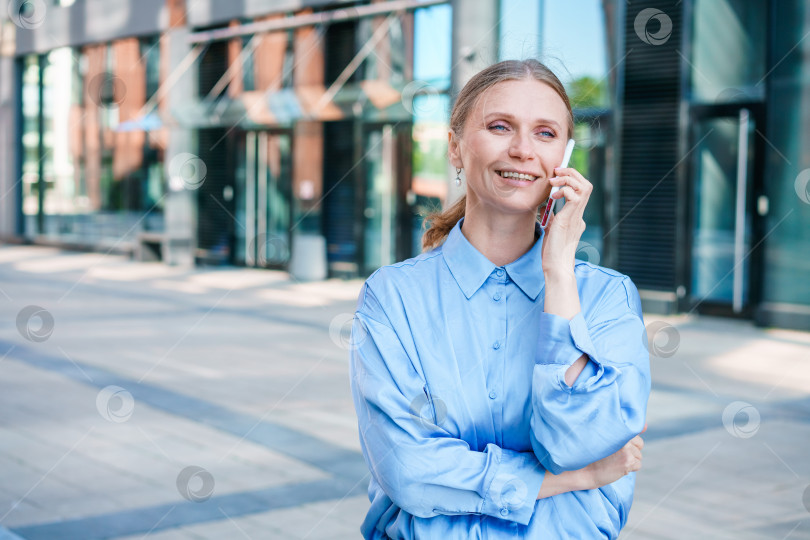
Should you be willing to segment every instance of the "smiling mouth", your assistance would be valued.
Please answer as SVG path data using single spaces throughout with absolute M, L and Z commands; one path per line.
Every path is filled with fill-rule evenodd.
M 503 178 L 512 178 L 520 180 L 529 181 L 534 181 L 540 177 L 529 174 L 515 172 L 513 171 L 496 171 L 497 174 Z

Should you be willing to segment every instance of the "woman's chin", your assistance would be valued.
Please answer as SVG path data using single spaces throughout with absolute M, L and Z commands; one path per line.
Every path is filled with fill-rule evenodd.
M 536 197 L 527 196 L 523 196 L 519 194 L 514 194 L 508 197 L 502 197 L 493 202 L 493 206 L 505 214 L 518 214 L 529 213 L 536 214 L 541 203 Z

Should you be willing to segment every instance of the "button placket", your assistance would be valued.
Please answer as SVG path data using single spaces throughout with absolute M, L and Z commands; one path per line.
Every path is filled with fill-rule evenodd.
M 509 276 L 503 268 L 495 268 L 496 284 L 492 296 L 494 312 L 498 315 L 493 319 L 491 349 L 493 356 L 493 361 L 487 388 L 489 398 L 492 403 L 492 412 L 497 440 L 500 445 L 503 441 L 503 412 L 504 402 L 500 399 L 503 393 L 503 376 L 506 359 L 504 355 L 506 342 L 507 317 L 508 312 L 506 298 L 506 288 L 509 281 Z

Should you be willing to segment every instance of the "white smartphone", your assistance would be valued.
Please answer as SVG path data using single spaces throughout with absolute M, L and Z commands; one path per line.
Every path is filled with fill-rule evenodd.
M 559 190 L 560 186 L 553 186 L 544 212 L 541 218 L 540 223 L 541 228 L 544 229 L 547 227 L 550 216 L 556 201 L 550 197 Z M 566 146 L 562 163 L 559 168 L 564 168 L 568 166 L 575 144 L 574 139 L 569 139 Z

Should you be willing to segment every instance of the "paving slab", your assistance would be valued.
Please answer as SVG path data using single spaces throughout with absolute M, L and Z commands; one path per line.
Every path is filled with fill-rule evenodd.
M 0 246 L 0 540 L 26 538 L 297 539 L 356 539 L 368 502 L 365 494 L 368 473 L 362 460 L 348 379 L 347 335 L 362 280 L 302 283 L 279 271 L 217 267 L 191 269 L 131 261 L 121 256 L 73 253 L 45 247 Z M 643 470 L 638 474 L 636 499 L 621 539 L 810 539 L 810 333 L 757 328 L 746 322 L 688 315 L 669 317 L 645 315 L 647 327 L 667 335 L 653 335 L 652 382 Z M 28 306 L 40 306 L 45 313 L 18 323 Z

